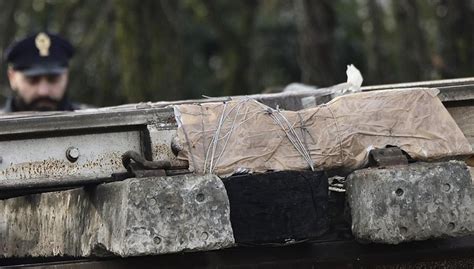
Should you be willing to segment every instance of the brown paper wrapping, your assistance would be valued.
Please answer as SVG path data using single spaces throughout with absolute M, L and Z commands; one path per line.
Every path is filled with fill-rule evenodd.
M 319 170 L 341 168 L 351 170 L 361 168 L 367 163 L 368 153 L 371 149 L 398 146 L 416 160 L 428 161 L 451 156 L 467 155 L 471 154 L 471 146 L 437 96 L 438 90 L 419 88 L 365 92 L 337 97 L 327 104 L 298 111 L 280 111 L 272 109 L 252 99 L 243 98 L 223 103 L 191 104 L 174 106 L 178 123 L 177 137 L 184 149 L 178 153 L 178 158 L 189 161 L 190 170 L 198 174 L 211 173 L 223 176 L 227 176 L 240 171 L 256 172 L 311 169 Z

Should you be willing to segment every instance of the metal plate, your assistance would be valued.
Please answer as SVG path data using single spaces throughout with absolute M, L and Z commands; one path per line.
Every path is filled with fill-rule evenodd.
M 0 141 L 0 156 L 2 161 L 0 164 L 0 180 L 17 180 L 37 178 L 49 178 L 49 179 L 70 177 L 95 178 L 109 177 L 114 173 L 126 172 L 121 161 L 121 155 L 128 150 L 133 150 L 141 153 L 140 131 L 127 131 L 121 132 L 76 135 L 5 141 Z M 69 148 L 76 148 L 79 152 L 79 157 L 73 162 L 67 159 L 66 153 Z

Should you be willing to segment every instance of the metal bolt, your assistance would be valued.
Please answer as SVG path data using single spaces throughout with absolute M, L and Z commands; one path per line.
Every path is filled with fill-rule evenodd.
M 71 162 L 76 162 L 80 155 L 79 149 L 75 147 L 71 147 L 67 149 L 66 154 L 67 159 Z

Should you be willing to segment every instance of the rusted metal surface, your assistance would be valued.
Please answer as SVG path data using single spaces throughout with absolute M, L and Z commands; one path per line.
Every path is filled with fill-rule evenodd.
M 165 160 L 169 161 L 172 167 L 176 167 L 187 168 L 188 164 L 186 161 L 178 160 L 176 156 L 172 150 L 172 143 L 173 139 L 176 135 L 176 129 L 170 129 L 164 128 L 150 123 L 147 127 L 150 143 L 151 156 L 153 161 Z
M 152 161 L 146 160 L 144 156 L 139 153 L 135 151 L 126 151 L 122 156 L 122 161 L 123 165 L 127 170 L 131 174 L 135 177 L 142 178 L 140 177 L 166 176 L 166 170 L 170 170 L 171 166 L 170 162 L 167 160 Z
M 33 128 L 30 134 L 23 133 L 0 135 L 0 181 L 8 181 L 0 184 L 0 188 L 15 190 L 14 192 L 0 194 L 0 198 L 10 197 L 25 193 L 34 193 L 41 191 L 60 189 L 79 186 L 82 179 L 83 185 L 127 178 L 135 175 L 141 177 L 163 175 L 173 175 L 187 173 L 187 162 L 177 160 L 171 149 L 171 140 L 175 133 L 174 118 L 170 119 L 168 114 L 156 114 L 157 109 L 147 111 L 139 111 L 148 117 L 137 117 L 143 125 L 139 126 L 128 126 L 126 121 L 123 126 L 109 127 L 105 129 L 96 129 L 98 123 L 90 125 L 84 124 L 82 130 L 63 130 L 62 126 L 50 128 L 48 132 L 36 132 L 40 129 Z M 145 155 L 150 162 L 165 162 L 174 168 L 167 173 L 159 173 L 136 169 L 135 173 L 126 175 L 127 170 L 122 163 L 122 154 L 132 151 Z M 97 115 L 99 119 L 107 115 L 112 117 L 110 124 L 114 125 L 114 118 L 117 114 L 101 112 Z M 73 115 L 65 114 L 63 119 L 76 120 Z M 57 118 L 62 116 L 53 114 L 51 118 Z M 49 184 L 57 182 L 57 188 Z M 0 119 L 0 124 L 4 119 Z
M 9 181 L 39 178 L 55 179 L 69 177 L 96 178 L 102 178 L 109 177 L 114 173 L 127 172 L 122 164 L 121 157 L 124 152 L 131 150 L 141 152 L 141 145 L 140 134 L 137 130 L 136 131 L 120 132 L 96 134 L 84 134 L 80 135 L 24 139 L 22 140 L 0 141 L 0 155 L 3 161 L 0 165 L 0 181 L 10 180 Z M 74 147 L 80 150 L 80 156 L 73 162 L 68 159 L 67 152 L 70 147 Z
M 374 166 L 383 167 L 397 165 L 408 165 L 408 160 L 400 148 L 396 147 L 388 147 L 390 148 L 374 149 L 369 152 L 369 166 Z
M 85 178 L 79 177 L 66 177 L 61 179 L 41 178 L 27 179 L 15 181 L 13 180 L 0 181 L 0 200 L 32 194 L 59 191 L 87 186 L 91 186 L 103 183 L 122 180 L 128 178 L 128 177 Z
M 171 168 L 171 164 L 168 160 L 150 161 L 145 159 L 141 154 L 135 151 L 126 151 L 122 156 L 122 164 L 123 164 L 125 168 L 129 168 L 132 164 L 135 164 L 135 167 L 142 169 L 153 170 L 166 170 Z

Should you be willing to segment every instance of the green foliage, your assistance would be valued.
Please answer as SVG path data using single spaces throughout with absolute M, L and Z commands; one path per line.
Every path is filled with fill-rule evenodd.
M 472 76 L 474 65 L 474 7 L 471 1 L 432 0 L 428 1 L 392 0 L 297 0 L 293 1 L 273 0 L 262 1 L 186 0 L 169 1 L 165 0 L 104 0 L 99 2 L 90 0 L 6 0 L 0 2 L 0 51 L 13 41 L 31 32 L 48 29 L 68 37 L 78 50 L 71 64 L 70 94 L 75 100 L 100 106 L 134 102 L 199 98 L 203 95 L 218 96 L 256 93 L 268 88 L 279 88 L 297 80 L 323 87 L 345 81 L 345 65 L 353 63 L 361 69 L 366 84 L 391 83 L 407 81 Z M 1 64 L 0 84 L 4 96 L 9 94 L 5 65 Z

